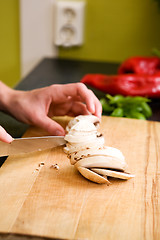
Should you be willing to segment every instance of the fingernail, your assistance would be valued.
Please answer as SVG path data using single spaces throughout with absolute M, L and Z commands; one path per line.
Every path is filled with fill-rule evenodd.
M 102 113 L 101 112 L 97 112 L 99 113 L 97 114 L 100 119 L 102 117 Z
M 95 105 L 93 104 L 91 104 L 90 109 L 91 107 L 91 112 L 94 113 L 95 111 Z
M 100 120 L 101 118 L 101 114 L 98 114 L 97 116 Z
M 64 132 L 63 131 L 57 130 L 55 133 L 56 136 L 64 136 Z
M 13 139 L 8 133 L 6 136 L 6 141 L 9 143 L 13 141 Z

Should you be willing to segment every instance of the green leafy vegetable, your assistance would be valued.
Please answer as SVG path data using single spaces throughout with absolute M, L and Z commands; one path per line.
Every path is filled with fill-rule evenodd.
M 115 108 L 111 114 L 111 116 L 119 117 L 123 117 L 124 113 L 122 108 L 118 107 L 120 108 Z
M 156 48 L 152 49 L 153 56 L 154 55 L 158 57 L 160 57 L 160 50 Z M 160 5 L 160 0 L 159 3 Z
M 151 100 L 147 98 L 139 96 L 133 97 L 129 96 L 125 97 L 121 95 L 118 95 L 112 96 L 108 94 L 106 94 L 105 98 L 100 99 L 100 101 L 102 105 L 103 113 L 109 115 L 116 117 L 136 118 L 137 119 L 145 119 L 149 118 L 152 114 L 152 111 L 149 105 L 148 104 Z

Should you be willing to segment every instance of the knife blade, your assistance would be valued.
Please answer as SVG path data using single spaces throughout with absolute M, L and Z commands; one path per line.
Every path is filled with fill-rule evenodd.
M 45 136 L 43 137 L 36 137 L 20 138 L 16 138 L 10 143 L 0 142 L 0 156 L 7 156 L 11 155 L 24 154 L 32 152 L 40 151 L 63 145 L 67 142 L 64 140 L 64 136 Z

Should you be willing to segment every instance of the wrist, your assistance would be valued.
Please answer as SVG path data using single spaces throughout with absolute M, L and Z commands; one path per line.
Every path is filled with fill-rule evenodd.
M 4 83 L 0 81 L 0 110 L 7 112 L 8 112 L 8 108 L 10 104 L 11 100 L 11 97 L 14 91 L 14 90 L 5 85 Z

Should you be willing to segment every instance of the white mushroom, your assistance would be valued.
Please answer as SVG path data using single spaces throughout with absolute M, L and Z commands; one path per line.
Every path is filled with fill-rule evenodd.
M 78 152 L 78 151 L 87 149 L 92 148 L 103 148 L 104 144 L 104 138 L 105 137 L 101 136 L 99 137 L 98 137 L 94 139 L 90 142 L 85 142 L 85 145 L 83 142 L 77 143 L 67 143 L 65 147 L 64 148 L 65 153 L 70 154 L 75 153 L 73 152 Z
M 94 147 L 86 149 L 87 148 L 71 153 L 71 155 L 70 156 L 72 160 L 76 160 L 77 161 L 83 158 L 94 156 L 100 156 L 111 157 L 121 159 L 119 160 L 125 163 L 125 159 L 121 151 L 115 148 L 111 147 L 98 147 L 95 145 Z
M 69 132 L 72 127 L 78 122 L 83 120 L 87 120 L 88 122 L 93 123 L 96 127 L 97 128 L 99 127 L 100 119 L 98 117 L 91 115 L 80 115 L 76 117 L 71 120 L 70 121 L 67 126 L 66 129 L 67 132 Z
M 92 171 L 89 169 L 83 167 L 79 167 L 78 169 L 81 174 L 86 178 L 92 181 L 92 182 L 101 183 L 107 183 L 108 186 L 110 183 L 107 178 L 107 177 L 102 176 L 93 171 Z
M 129 174 L 131 173 L 122 172 L 111 170 L 106 169 L 94 168 L 89 169 L 93 171 L 94 171 L 94 172 L 99 174 L 103 176 L 106 176 L 115 178 L 124 179 L 124 180 L 126 179 L 130 179 L 136 176 L 134 175 Z
M 73 126 L 72 127 L 68 133 L 69 134 L 66 134 L 64 139 L 69 142 L 72 143 L 90 142 L 90 141 L 94 140 L 97 136 L 97 130 L 93 123 L 91 123 L 85 120 L 81 120 L 83 121 L 78 122 Z
M 81 115 L 71 120 L 66 128 L 67 134 L 65 135 L 65 139 L 67 142 L 66 147 L 65 145 L 64 150 L 71 162 L 84 177 L 94 182 L 99 183 L 107 183 L 108 186 L 110 183 L 106 177 L 111 177 L 123 179 L 129 179 L 135 176 L 126 172 L 127 166 L 124 156 L 120 150 L 112 147 L 104 146 L 104 138 L 101 134 L 97 132 L 97 127 L 100 122 L 98 118 L 92 115 L 88 115 L 82 116 Z
M 80 166 L 87 168 L 94 168 L 92 167 L 99 168 L 115 169 L 123 171 L 126 169 L 126 163 L 119 160 L 119 159 L 107 156 L 98 156 L 98 155 L 96 156 L 88 157 L 78 161 L 75 163 L 75 167 L 78 168 Z

